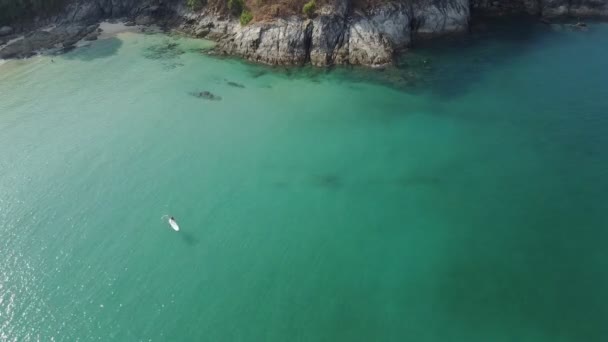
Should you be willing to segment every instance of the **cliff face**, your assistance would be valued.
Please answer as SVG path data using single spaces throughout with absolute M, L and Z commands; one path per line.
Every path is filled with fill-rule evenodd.
M 216 53 L 239 56 L 257 62 L 276 65 L 298 65 L 310 62 L 314 66 L 326 66 L 336 64 L 355 64 L 371 66 L 383 66 L 392 62 L 395 50 L 409 45 L 416 40 L 434 36 L 466 31 L 472 15 L 503 15 L 517 13 L 525 13 L 547 17 L 564 16 L 608 16 L 608 0 L 400 0 L 389 2 L 382 1 L 366 10 L 353 7 L 353 0 L 329 0 L 317 10 L 312 20 L 296 16 L 251 23 L 242 27 L 235 18 L 220 15 L 209 8 L 194 12 L 185 6 L 185 0 L 70 0 L 59 15 L 39 21 L 39 25 L 53 23 L 62 27 L 71 26 L 69 30 L 61 29 L 50 42 L 40 38 L 49 34 L 34 35 L 35 40 L 27 38 L 16 45 L 0 48 L 0 58 L 27 56 L 36 50 L 37 44 L 42 48 L 61 42 L 71 43 L 91 33 L 90 25 L 108 18 L 126 18 L 142 25 L 158 23 L 198 36 L 218 41 Z M 71 36 L 65 32 L 78 32 Z
M 314 19 L 291 18 L 252 24 L 245 27 L 235 26 L 228 30 L 219 41 L 218 51 L 230 55 L 237 55 L 253 61 L 271 64 L 300 64 L 308 61 L 315 66 L 325 66 L 335 64 L 359 64 L 371 66 L 382 66 L 392 62 L 394 50 L 406 46 L 419 37 L 431 36 L 464 31 L 468 28 L 469 12 L 469 0 L 444 0 L 422 1 L 411 3 L 390 3 L 379 6 L 366 13 L 349 10 L 348 0 L 338 0 L 322 8 Z
M 367 11 L 353 9 L 349 0 L 334 0 L 319 10 L 313 19 L 293 17 L 241 26 L 237 23 L 208 20 L 198 21 L 192 29 L 200 36 L 210 35 L 218 41 L 217 53 L 239 56 L 252 61 L 276 65 L 288 65 L 310 63 L 316 66 L 326 66 L 334 64 L 357 64 L 375 67 L 392 63 L 395 50 L 408 46 L 417 39 L 466 31 L 472 15 L 505 15 L 526 13 L 546 17 L 569 16 L 583 17 L 596 16 L 608 16 L 608 0 L 402 0 L 378 5 Z

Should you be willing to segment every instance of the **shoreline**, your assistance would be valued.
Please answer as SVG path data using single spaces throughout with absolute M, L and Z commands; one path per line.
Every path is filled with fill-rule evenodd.
M 532 10 L 520 8 L 511 12 L 491 7 L 490 12 L 495 11 L 499 16 L 484 15 L 474 0 L 441 0 L 431 3 L 421 3 L 413 7 L 394 2 L 382 3 L 364 12 L 350 11 L 350 0 L 335 0 L 319 8 L 316 15 L 310 18 L 295 16 L 265 20 L 243 25 L 234 17 L 222 15 L 208 10 L 194 11 L 188 9 L 180 2 L 172 0 L 162 5 L 129 8 L 125 0 L 116 0 L 120 3 L 125 2 L 122 12 L 112 13 L 112 19 L 92 7 L 99 0 L 84 0 L 66 7 L 64 11 L 43 25 L 19 35 L 0 37 L 0 59 L 25 58 L 49 50 L 61 52 L 85 45 L 90 41 L 112 37 L 123 32 L 153 31 L 174 32 L 194 38 L 202 38 L 216 43 L 210 54 L 221 56 L 233 56 L 256 63 L 274 66 L 301 66 L 309 64 L 316 67 L 330 67 L 336 65 L 359 65 L 372 68 L 383 68 L 394 65 L 401 51 L 415 48 L 418 43 L 447 36 L 469 34 L 473 24 L 481 20 L 492 20 L 524 14 L 534 22 L 542 22 L 549 25 L 562 21 L 564 16 L 553 16 L 550 20 L 543 16 L 531 15 Z M 153 0 L 138 0 L 138 4 L 142 6 Z M 583 31 L 587 24 L 582 23 L 579 27 L 571 25 Z M 531 25 L 527 20 L 521 25 Z
M 127 22 L 112 22 L 107 20 L 99 23 L 99 29 L 102 29 L 97 39 L 106 39 L 114 37 L 122 33 L 135 32 L 141 30 L 142 26 L 135 25 L 131 26 L 126 25 Z
M 118 36 L 124 33 L 143 33 L 144 31 L 153 32 L 163 32 L 160 28 L 153 25 L 149 26 L 139 25 L 128 25 L 128 21 L 107 20 L 103 20 L 96 24 L 90 25 L 87 28 L 88 33 L 78 32 L 72 36 L 57 40 L 49 44 L 43 43 L 41 47 L 29 50 L 22 56 L 3 58 L 0 54 L 0 60 L 5 62 L 14 59 L 21 59 L 33 57 L 40 55 L 51 55 L 69 51 L 73 49 L 88 46 L 92 41 L 110 39 Z M 20 35 L 0 45 L 0 52 L 6 47 L 21 42 L 26 41 L 38 33 L 49 37 L 49 40 L 53 38 L 57 30 L 69 30 L 74 26 L 64 26 L 52 24 L 40 28 L 35 31 Z

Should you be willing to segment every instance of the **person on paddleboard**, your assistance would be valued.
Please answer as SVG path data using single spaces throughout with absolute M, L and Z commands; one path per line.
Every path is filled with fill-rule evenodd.
M 178 231 L 179 231 L 179 226 L 176 221 L 174 217 L 171 216 L 169 220 L 169 224 L 173 230 Z

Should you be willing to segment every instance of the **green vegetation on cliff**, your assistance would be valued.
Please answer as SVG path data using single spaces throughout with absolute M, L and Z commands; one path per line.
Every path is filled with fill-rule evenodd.
M 187 6 L 192 10 L 200 10 L 203 6 L 204 5 L 203 0 L 187 0 Z
M 244 26 L 253 20 L 254 16 L 247 6 L 244 0 L 227 0 L 227 5 L 228 9 L 232 15 L 239 18 L 240 24 Z
M 248 24 L 253 18 L 253 17 L 252 13 L 248 10 L 245 10 L 241 13 L 240 18 L 240 24 L 243 25 L 243 26 Z
M 314 13 L 316 9 L 316 1 L 314 0 L 310 0 L 310 1 L 306 3 L 303 7 L 303 13 L 309 18 L 313 17 Z

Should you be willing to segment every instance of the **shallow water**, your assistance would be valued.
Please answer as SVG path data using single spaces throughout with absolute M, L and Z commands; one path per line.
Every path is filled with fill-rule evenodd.
M 340 69 L 329 72 L 306 69 L 283 71 L 202 56 L 199 51 L 207 43 L 155 35 L 122 34 L 61 56 L 6 62 L 0 68 L 0 341 L 74 341 L 78 340 L 157 341 L 606 341 L 608 337 L 608 257 L 607 240 L 608 178 L 608 93 L 607 80 L 608 25 L 594 24 L 588 32 L 552 32 L 540 26 L 524 35 L 515 28 L 506 36 L 489 34 L 423 47 L 403 61 L 402 69 L 380 72 Z M 173 233 L 163 215 L 175 215 L 182 231 Z M 207 100 L 190 94 L 209 91 L 222 100 Z M 416 85 L 399 83 L 410 75 L 421 75 Z

